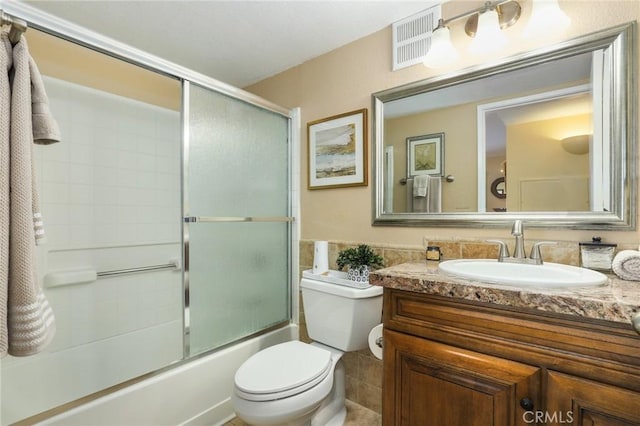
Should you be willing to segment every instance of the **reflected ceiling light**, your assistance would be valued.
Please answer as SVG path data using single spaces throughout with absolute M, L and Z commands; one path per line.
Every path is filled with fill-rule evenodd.
M 470 50 L 475 53 L 487 53 L 501 49 L 508 42 L 505 34 L 500 31 L 515 24 L 521 16 L 521 6 L 516 0 L 499 0 L 495 1 L 487 1 L 483 6 L 448 19 L 441 19 L 432 34 L 431 47 L 425 56 L 424 63 L 427 67 L 434 68 L 444 67 L 454 62 L 460 56 L 451 42 L 449 29 L 447 25 L 460 19 L 466 18 L 465 31 L 469 36 L 474 38 L 470 45 Z M 558 15 L 557 11 L 566 18 L 563 24 L 561 18 L 551 29 L 564 29 L 570 20 L 560 9 L 556 0 L 533 0 L 532 20 L 537 16 L 541 16 L 545 24 L 535 24 L 542 30 L 548 32 L 550 27 L 549 20 Z
M 451 41 L 449 28 L 444 25 L 444 21 L 440 18 L 438 25 L 432 34 L 431 43 L 431 47 L 424 59 L 425 66 L 432 68 L 440 68 L 445 67 L 455 62 L 459 59 L 459 55 Z
M 589 148 L 591 135 L 587 134 L 582 135 L 578 135 L 562 139 L 561 142 L 562 148 L 567 152 L 572 154 L 579 155 L 585 154 L 589 152 Z
M 563 31 L 570 25 L 571 20 L 560 8 L 557 0 L 533 0 L 531 16 L 522 34 L 527 38 L 534 37 L 547 37 L 548 35 Z M 550 28 L 554 31 L 549 31 Z

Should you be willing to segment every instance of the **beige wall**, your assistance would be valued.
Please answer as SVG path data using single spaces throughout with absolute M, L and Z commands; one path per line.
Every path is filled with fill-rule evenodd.
M 477 152 L 468 152 L 469 141 L 476 139 L 477 130 L 476 123 L 476 104 L 465 104 L 414 115 L 385 120 L 385 145 L 394 145 L 394 212 L 406 212 L 406 186 L 399 185 L 399 178 L 407 176 L 406 138 L 410 137 L 444 132 L 445 136 L 444 147 L 444 176 L 451 174 L 455 177 L 455 182 L 449 184 L 443 179 L 442 190 L 442 212 L 477 211 L 476 195 L 477 191 Z
M 24 34 L 28 41 L 30 53 L 36 61 L 41 74 L 59 79 L 177 111 L 181 109 L 181 84 L 179 80 L 140 67 L 52 35 L 31 28 Z
M 546 211 L 559 209 L 565 211 L 581 211 L 590 210 L 589 200 L 588 179 L 590 167 L 588 154 L 577 155 L 569 153 L 563 149 L 560 141 L 569 129 L 575 129 L 575 134 L 588 134 L 592 132 L 592 122 L 590 113 L 555 119 L 544 120 L 507 126 L 507 155 L 508 163 L 507 186 L 507 211 Z M 536 198 L 535 200 L 527 200 L 520 190 L 535 187 L 535 194 L 527 194 Z
M 371 93 L 452 71 L 436 71 L 417 65 L 397 71 L 391 71 L 391 31 L 390 27 L 246 88 L 250 91 L 281 105 L 289 107 L 301 107 L 302 114 L 301 151 L 301 215 L 302 239 L 313 239 L 374 242 L 421 246 L 422 236 L 487 238 L 508 236 L 507 230 L 455 228 L 426 228 L 372 227 L 371 222 L 372 186 L 310 191 L 306 190 L 307 157 L 306 122 L 365 107 L 371 109 Z M 524 40 L 520 35 L 530 13 L 531 2 L 524 0 L 521 21 L 505 31 L 510 40 L 509 45 L 496 56 L 483 59 L 488 61 L 530 49 L 628 22 L 640 18 L 640 1 L 560 1 L 560 5 L 572 20 L 571 26 L 563 36 L 552 41 Z M 595 231 L 584 231 L 532 229 L 527 231 L 527 238 L 575 241 L 590 240 Z M 639 232 L 597 232 L 606 240 L 631 243 L 638 240 Z M 469 40 L 463 32 L 464 20 L 454 24 L 451 29 L 453 41 L 461 51 L 467 48 Z M 445 16 L 453 16 L 462 9 L 478 6 L 483 2 L 457 2 L 445 3 Z M 461 68 L 483 61 L 464 54 L 463 62 L 456 67 Z

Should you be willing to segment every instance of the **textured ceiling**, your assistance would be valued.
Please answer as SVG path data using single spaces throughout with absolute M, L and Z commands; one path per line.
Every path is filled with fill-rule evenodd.
M 124 43 L 235 86 L 244 87 L 297 65 L 384 28 L 396 21 L 432 6 L 434 1 L 411 1 L 389 0 L 367 1 L 182 1 L 24 1 L 29 5 Z

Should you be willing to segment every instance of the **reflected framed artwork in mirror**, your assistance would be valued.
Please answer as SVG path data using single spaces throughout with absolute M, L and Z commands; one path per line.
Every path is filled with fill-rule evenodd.
M 493 64 L 477 66 L 375 93 L 372 97 L 373 111 L 373 175 L 375 180 L 372 213 L 374 225 L 416 226 L 503 227 L 517 219 L 526 220 L 528 226 L 624 230 L 636 229 L 636 108 L 637 104 L 635 30 L 636 24 L 632 22 L 550 46 L 516 55 Z M 431 135 L 446 133 L 446 154 L 443 148 L 440 176 L 453 175 L 457 178 L 442 188 L 442 211 L 437 213 L 411 211 L 410 195 L 404 182 L 413 174 L 410 141 L 417 135 Z M 492 182 L 505 175 L 507 162 L 509 166 L 508 190 L 498 199 L 491 193 Z
M 406 139 L 407 153 L 407 178 L 411 178 L 420 175 L 443 176 L 444 142 L 444 133 L 438 133 L 427 135 L 409 137 Z

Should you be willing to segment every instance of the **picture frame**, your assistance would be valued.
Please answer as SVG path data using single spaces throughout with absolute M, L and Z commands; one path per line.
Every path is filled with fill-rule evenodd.
M 407 150 L 407 177 L 410 178 L 420 175 L 444 176 L 444 133 L 435 133 L 433 134 L 415 136 L 406 138 Z
M 307 123 L 308 161 L 308 189 L 313 190 L 368 185 L 367 154 L 367 109 L 359 109 Z

